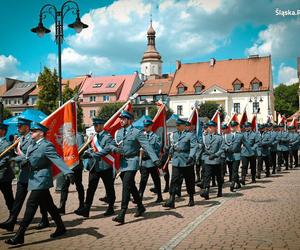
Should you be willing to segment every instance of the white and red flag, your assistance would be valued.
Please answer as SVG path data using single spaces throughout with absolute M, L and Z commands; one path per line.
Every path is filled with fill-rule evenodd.
M 76 141 L 77 125 L 77 105 L 74 100 L 70 100 L 60 107 L 41 122 L 45 126 L 49 129 L 46 135 L 46 139 L 53 143 L 57 152 L 62 158 L 65 162 L 67 166 L 71 168 L 77 165 L 79 162 L 78 146 Z M 52 168 L 52 173 L 53 177 L 57 176 L 61 171 L 54 164 Z
M 197 140 L 200 140 L 201 136 L 201 126 L 199 118 L 199 116 L 197 108 L 194 107 L 192 112 L 188 120 L 195 129 L 195 133 L 196 133 Z
M 254 131 L 258 131 L 257 117 L 255 113 L 252 118 L 251 124 L 252 126 L 252 130 Z
M 245 124 L 248 120 L 247 111 L 246 113 L 246 108 L 245 108 L 241 117 L 239 124 L 241 126 Z
M 212 118 L 211 117 L 211 121 L 212 121 L 216 122 L 218 130 L 218 134 L 222 133 L 221 132 L 221 123 L 220 112 L 221 111 L 217 110 L 216 111 Z
M 161 152 L 162 154 L 164 151 L 164 150 L 168 144 L 167 128 L 166 124 L 167 112 L 167 107 L 161 102 L 157 102 L 158 110 L 154 118 L 153 117 L 152 131 L 155 133 L 162 139 Z

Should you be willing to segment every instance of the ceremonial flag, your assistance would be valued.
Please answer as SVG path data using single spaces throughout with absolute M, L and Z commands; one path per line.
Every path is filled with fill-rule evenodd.
M 257 117 L 255 113 L 252 118 L 251 125 L 252 123 L 252 130 L 254 131 L 258 131 L 257 121 Z
M 46 139 L 53 143 L 57 152 L 62 158 L 65 162 L 67 166 L 71 168 L 77 165 L 79 162 L 78 146 L 76 142 L 77 124 L 77 116 L 76 111 L 77 105 L 74 100 L 70 100 L 60 107 L 41 122 L 45 126 L 49 129 L 46 135 Z M 57 176 L 61 171 L 54 164 L 52 168 L 52 173 L 53 177 Z
M 157 102 L 158 110 L 154 118 L 153 117 L 152 131 L 158 135 L 162 140 L 161 151 L 161 153 L 163 153 L 165 148 L 168 144 L 167 129 L 166 122 L 167 114 L 167 110 L 166 105 L 161 102 Z
M 241 126 L 245 124 L 248 120 L 246 109 L 247 108 L 245 108 L 241 117 L 239 124 Z
M 221 134 L 221 124 L 220 111 L 218 110 L 217 109 L 211 120 L 212 121 L 213 121 L 217 123 L 218 133 L 219 134 Z
M 292 120 L 289 124 L 288 126 L 294 126 L 297 130 L 298 128 L 298 123 L 295 115 Z
M 188 120 L 195 129 L 195 133 L 196 133 L 197 140 L 200 140 L 202 135 L 201 126 L 199 119 L 199 117 L 197 108 L 194 107 L 191 115 Z
M 286 119 L 285 115 L 280 116 L 282 115 L 280 113 L 278 116 L 278 125 L 283 124 L 285 125 L 287 120 Z

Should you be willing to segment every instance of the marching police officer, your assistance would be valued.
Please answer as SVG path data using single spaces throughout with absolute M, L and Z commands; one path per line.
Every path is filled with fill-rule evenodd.
M 103 125 L 105 124 L 106 120 L 98 118 L 94 118 L 93 123 L 95 130 L 96 134 L 93 139 L 93 150 L 88 150 L 83 153 L 83 158 L 90 158 L 89 173 L 89 180 L 85 204 L 84 208 L 75 211 L 76 214 L 81 216 L 88 217 L 95 193 L 98 186 L 99 180 L 101 178 L 104 184 L 106 193 L 106 199 L 108 204 L 108 208 L 104 214 L 104 216 L 109 216 L 114 214 L 115 191 L 114 186 L 114 171 L 113 167 L 102 158 L 111 152 L 111 146 L 116 145 L 111 135 L 107 132 L 103 130 Z
M 6 229 L 8 231 L 13 231 L 15 225 L 17 220 L 17 218 L 20 212 L 28 192 L 29 165 L 27 161 L 23 161 L 24 157 L 26 154 L 29 146 L 32 140 L 30 130 L 30 125 L 31 121 L 27 119 L 23 118 L 18 118 L 17 124 L 18 128 L 18 132 L 20 133 L 20 142 L 18 143 L 16 153 L 18 156 L 13 158 L 14 161 L 17 162 L 20 167 L 20 172 L 17 184 L 17 187 L 15 196 L 15 200 L 9 218 L 4 222 L 0 224 L 0 228 Z M 42 216 L 41 222 L 38 224 L 37 229 L 47 228 L 49 225 L 46 209 L 41 206 L 40 209 Z
M 143 132 L 137 129 L 132 126 L 133 116 L 130 112 L 123 110 L 120 114 L 121 126 L 123 127 L 117 131 L 116 134 L 115 139 L 117 146 L 113 145 L 111 147 L 113 152 L 121 154 L 120 170 L 121 172 L 120 176 L 122 180 L 122 195 L 121 210 L 118 216 L 114 217 L 112 220 L 124 225 L 126 211 L 127 211 L 129 200 L 130 202 L 130 194 L 132 194 L 134 200 L 137 204 L 138 208 L 135 214 L 135 218 L 141 216 L 145 211 L 145 207 L 143 206 L 141 198 L 135 184 L 135 177 L 136 173 L 139 168 L 139 154 L 141 146 L 149 156 L 155 167 L 160 167 L 161 163 L 153 149 L 149 143 L 146 137 Z
M 0 189 L 3 194 L 6 204 L 7 207 L 10 213 L 12 209 L 14 201 L 13 193 L 12 188 L 12 181 L 14 177 L 14 174 L 9 161 L 10 154 L 8 153 L 6 154 L 0 158 Z M 10 144 L 11 143 L 7 141 L 5 137 L 7 131 L 7 127 L 8 127 L 6 124 L 0 123 L 0 153 L 2 153 Z
M 169 152 L 172 158 L 172 173 L 170 189 L 170 199 L 162 206 L 173 208 L 175 207 L 175 195 L 178 191 L 182 182 L 182 176 L 185 180 L 186 186 L 189 197 L 189 201 L 188 206 L 193 206 L 194 204 L 195 183 L 194 164 L 196 156 L 196 152 L 198 148 L 197 140 L 195 134 L 185 130 L 186 121 L 179 118 L 176 121 L 177 131 L 173 132 L 170 138 L 171 147 Z
M 252 179 L 252 183 L 256 183 L 256 159 L 257 147 L 259 142 L 259 138 L 258 134 L 252 131 L 252 124 L 249 122 L 245 122 L 243 136 L 244 136 L 246 141 L 250 144 L 250 148 L 244 147 L 243 147 L 241 151 L 242 167 L 242 178 L 241 182 L 244 186 L 245 185 L 246 175 L 247 175 L 249 163 L 250 163 L 251 175 Z
M 74 172 L 76 189 L 78 194 L 79 206 L 74 212 L 79 210 L 83 208 L 84 206 L 84 188 L 82 182 L 82 177 L 83 165 L 82 160 L 79 160 L 79 163 L 71 170 Z M 68 178 L 64 178 L 61 188 L 61 190 L 60 205 L 58 209 L 60 214 L 65 214 L 65 210 L 66 202 L 68 197 L 70 182 Z M 81 150 L 80 149 L 84 143 L 84 139 L 82 134 L 77 132 L 76 137 L 76 141 L 78 146 L 78 150 Z
M 224 152 L 224 146 L 223 139 L 221 135 L 217 134 L 217 124 L 213 121 L 209 121 L 207 125 L 208 125 L 208 133 L 203 135 L 202 141 L 200 143 L 200 149 L 202 156 L 204 171 L 203 188 L 201 191 L 200 196 L 208 200 L 209 198 L 210 181 L 213 175 L 217 177 L 218 192 L 217 196 L 220 197 L 222 196 L 222 188 L 224 180 L 223 181 L 221 162 L 221 157 Z
M 261 177 L 261 172 L 263 169 L 263 162 L 265 163 L 265 167 L 266 169 L 265 174 L 266 172 L 266 177 L 269 177 L 270 175 L 270 161 L 269 163 L 270 157 L 270 149 L 271 143 L 272 143 L 270 134 L 266 129 L 267 125 L 265 124 L 259 124 L 260 138 L 260 140 L 257 148 L 258 150 L 258 165 L 257 178 L 260 179 Z
M 156 187 L 157 198 L 156 203 L 159 203 L 163 201 L 161 187 L 161 183 L 158 169 L 153 163 L 148 154 L 142 150 L 142 156 L 140 169 L 141 173 L 141 178 L 139 190 L 142 199 L 143 197 L 144 191 L 146 187 L 149 175 L 150 173 L 151 175 L 154 183 L 155 189 Z M 152 126 L 153 122 L 151 118 L 147 116 L 143 122 L 144 128 L 144 133 L 147 139 L 157 155 L 159 155 L 161 147 L 161 141 L 159 137 L 159 136 L 152 132 Z
M 66 231 L 57 208 L 54 204 L 52 197 L 49 190 L 53 185 L 51 165 L 54 164 L 70 179 L 71 183 L 74 183 L 74 175 L 73 173 L 59 156 L 57 153 L 53 144 L 45 139 L 45 135 L 48 129 L 48 128 L 39 123 L 32 122 L 31 127 L 31 136 L 33 140 L 24 156 L 22 156 L 23 160 L 28 162 L 29 169 L 28 190 L 31 191 L 27 202 L 24 217 L 16 234 L 11 238 L 5 241 L 6 244 L 12 245 L 23 244 L 24 242 L 24 236 L 25 232 L 35 215 L 38 205 L 42 205 L 49 212 L 57 227 L 55 232 L 50 235 L 51 239 L 63 235 Z
M 291 154 L 294 159 L 295 167 L 298 167 L 298 150 L 300 143 L 300 137 L 299 133 L 296 132 L 296 130 L 295 126 L 292 125 L 288 127 L 289 133 L 289 137 L 290 141 L 289 142 L 289 146 L 291 153 Z M 292 162 L 291 160 L 290 166 L 292 167 Z
M 286 131 L 284 131 L 284 126 L 283 124 L 279 124 L 279 130 L 277 134 L 277 140 L 278 144 L 277 144 L 278 162 L 278 170 L 280 173 L 283 160 L 284 162 L 284 163 L 286 170 L 288 170 L 288 166 L 289 148 L 289 141 L 290 141 L 288 132 Z
M 272 174 L 274 174 L 276 173 L 277 163 L 277 133 L 276 128 L 277 130 L 277 125 L 275 124 L 270 124 L 269 129 L 270 136 L 271 138 L 270 155 L 270 167 L 272 167 Z

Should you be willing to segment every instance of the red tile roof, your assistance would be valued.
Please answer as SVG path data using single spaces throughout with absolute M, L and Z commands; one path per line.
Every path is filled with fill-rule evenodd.
M 117 95 L 118 97 L 118 101 L 126 101 L 129 97 L 133 86 L 138 75 L 134 73 L 135 74 L 129 75 L 106 76 L 95 77 L 91 77 L 87 78 L 83 85 L 82 90 L 82 94 L 84 95 L 97 94 L 106 94 L 113 93 Z
M 81 89 L 81 86 L 89 76 L 79 76 L 81 77 L 69 78 L 62 79 L 62 87 L 66 86 L 67 83 L 69 83 L 69 87 L 72 89 L 73 89 L 77 86 L 79 86 Z
M 151 95 L 156 95 L 160 93 L 161 94 L 166 94 L 168 95 L 172 82 L 173 79 L 170 77 L 168 78 L 154 79 L 150 79 L 146 80 L 144 84 L 137 92 L 140 95 L 144 96 Z
M 15 83 L 14 86 L 3 94 L 3 97 L 15 97 L 22 96 L 29 93 L 35 88 L 36 84 L 35 82 L 17 82 L 19 83 Z
M 182 84 L 187 88 L 183 95 L 188 94 L 194 94 L 195 92 L 194 86 L 197 81 L 204 85 L 204 91 L 215 85 L 220 87 L 228 91 L 233 91 L 233 82 L 237 79 L 242 82 L 244 87 L 241 91 L 246 91 L 251 89 L 251 81 L 256 77 L 262 84 L 261 89 L 269 89 L 272 83 L 271 72 L 271 56 L 261 57 L 239 59 L 222 60 L 220 61 L 216 60 L 214 65 L 210 67 L 210 62 L 206 62 L 182 64 L 180 68 L 176 71 L 169 95 L 178 95 L 177 85 Z

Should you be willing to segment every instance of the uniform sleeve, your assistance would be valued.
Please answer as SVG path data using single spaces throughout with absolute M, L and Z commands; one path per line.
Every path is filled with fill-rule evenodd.
M 222 157 L 220 156 L 224 154 L 225 147 L 225 144 L 223 139 L 220 135 L 219 137 L 219 147 L 217 152 L 215 152 L 215 155 L 218 157 Z
M 190 139 L 190 152 L 189 157 L 195 160 L 196 160 L 196 155 L 198 148 L 198 144 L 197 139 L 195 134 L 191 134 Z
M 11 152 L 9 152 L 5 154 L 0 160 L 0 168 L 3 166 L 7 165 L 8 162 L 11 155 Z M 4 149 L 2 152 L 8 147 L 10 146 L 10 143 L 6 141 L 4 141 L 2 146 Z
M 144 131 L 139 131 L 137 135 L 137 138 L 140 144 L 144 150 L 145 151 L 147 152 L 153 163 L 154 162 L 156 161 L 159 160 L 158 157 L 155 152 L 151 145 L 149 143 L 146 137 L 143 132 Z
M 98 152 L 95 152 L 91 153 L 92 157 L 98 160 L 102 159 L 100 158 L 110 153 L 112 149 L 112 146 L 116 146 L 116 144 L 111 135 L 107 133 L 104 139 L 105 141 L 105 145 L 103 149 L 102 147 L 102 150 Z
M 252 149 L 252 148 L 250 144 L 247 140 L 244 134 L 242 134 L 242 142 L 244 146 L 245 146 L 248 151 L 251 151 Z
M 45 148 L 45 152 L 44 152 L 46 157 L 61 170 L 64 174 L 69 174 L 74 172 L 65 164 L 65 163 L 59 155 L 58 155 L 56 150 L 53 144 L 51 143 L 47 143 Z

